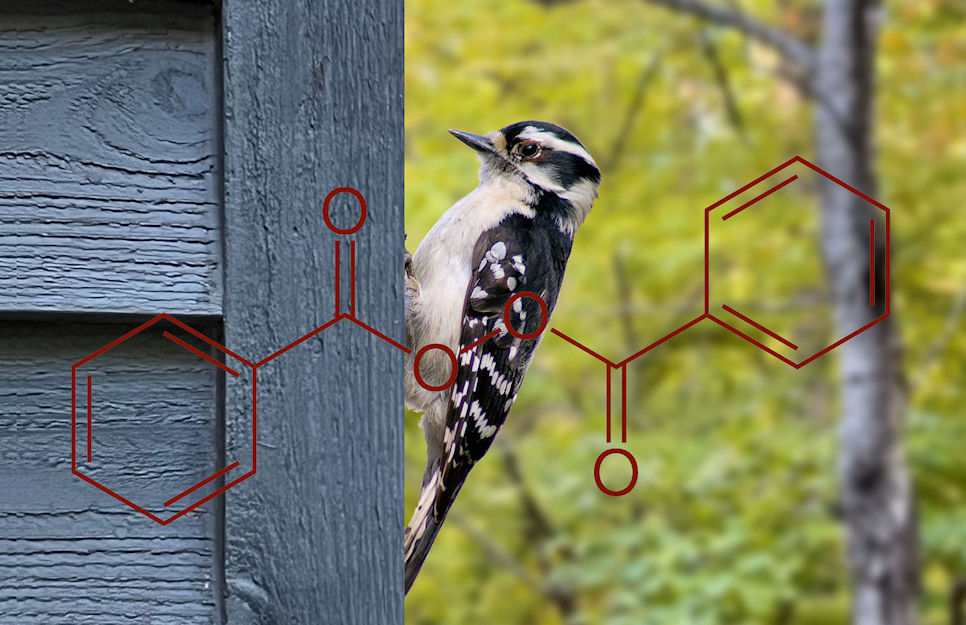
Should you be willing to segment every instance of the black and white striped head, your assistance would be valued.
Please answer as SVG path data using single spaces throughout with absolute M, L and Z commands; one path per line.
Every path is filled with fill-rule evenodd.
M 543 121 L 521 121 L 483 135 L 451 130 L 453 135 L 477 151 L 481 162 L 480 179 L 485 182 L 490 176 L 508 176 L 522 180 L 541 192 L 553 195 L 569 204 L 567 229 L 573 231 L 583 222 L 597 196 L 601 177 L 600 171 L 590 154 L 573 134 L 558 125 Z

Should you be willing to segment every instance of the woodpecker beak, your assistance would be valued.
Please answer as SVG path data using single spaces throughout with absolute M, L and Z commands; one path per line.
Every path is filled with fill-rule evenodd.
M 485 154 L 496 155 L 495 147 L 490 139 L 484 136 L 474 134 L 450 129 L 449 132 L 455 137 L 470 147 L 477 151 Z

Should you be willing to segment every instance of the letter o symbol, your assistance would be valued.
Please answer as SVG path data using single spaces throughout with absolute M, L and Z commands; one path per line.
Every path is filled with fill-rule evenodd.
M 634 456 L 629 452 L 623 449 L 617 448 L 613 448 L 607 450 L 600 454 L 595 464 L 594 471 L 594 475 L 597 486 L 604 493 L 608 495 L 617 497 L 625 495 L 633 489 L 636 484 L 638 477 L 638 467 Z M 603 483 L 600 476 L 600 471 L 603 460 L 608 456 L 614 454 L 618 454 L 624 456 L 629 461 L 632 472 L 630 480 L 627 486 L 620 490 L 613 490 L 606 487 Z

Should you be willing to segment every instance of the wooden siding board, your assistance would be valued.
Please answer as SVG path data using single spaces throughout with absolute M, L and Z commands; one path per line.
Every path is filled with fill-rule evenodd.
M 119 2 L 3 3 L 0 13 L 0 311 L 69 311 L 219 315 L 222 302 L 219 165 L 217 131 L 219 114 L 214 7 L 174 2 Z
M 333 318 L 333 235 L 322 222 L 321 205 L 329 190 L 343 185 L 358 188 L 368 200 L 368 220 L 356 235 L 342 237 L 343 311 L 348 311 L 349 238 L 357 239 L 358 317 L 397 340 L 402 339 L 403 149 L 402 112 L 402 1 L 223 1 L 225 74 L 226 339 L 230 348 L 251 359 L 262 358 Z M 403 458 L 402 453 L 402 353 L 345 320 L 258 369 L 258 474 L 226 493 L 226 612 L 230 625 L 308 622 L 377 625 L 402 623 Z M 226 390 L 227 451 L 246 445 L 248 389 L 241 386 Z M 358 208 L 345 194 L 333 202 L 333 220 L 344 227 L 354 223 Z
M 29 625 L 62 622 L 93 624 L 168 622 L 207 624 L 219 622 L 214 583 L 217 573 L 214 507 L 211 503 L 167 526 L 161 526 L 71 474 L 70 462 L 70 372 L 73 364 L 132 328 L 111 324 L 8 322 L 0 324 L 0 507 L 0 621 Z M 95 461 L 101 474 L 112 478 L 110 485 L 159 510 L 164 491 L 176 495 L 201 476 L 210 474 L 217 455 L 213 373 L 195 357 L 160 337 L 160 328 L 92 360 L 89 370 L 96 376 L 109 375 L 113 381 L 95 388 Z

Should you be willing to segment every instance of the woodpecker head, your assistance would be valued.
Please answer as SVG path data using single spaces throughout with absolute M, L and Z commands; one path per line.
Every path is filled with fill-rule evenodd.
M 542 121 L 521 121 L 483 135 L 451 130 L 451 134 L 476 150 L 481 161 L 480 178 L 483 183 L 494 176 L 505 176 L 531 185 L 539 194 L 550 194 L 567 203 L 565 219 L 558 221 L 563 229 L 574 232 L 590 211 L 601 180 L 601 174 L 593 158 L 574 135 L 556 124 Z

